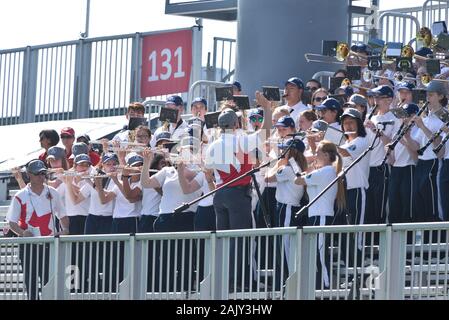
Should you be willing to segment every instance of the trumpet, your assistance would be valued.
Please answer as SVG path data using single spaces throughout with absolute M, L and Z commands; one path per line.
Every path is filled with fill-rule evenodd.
M 341 42 L 337 44 L 336 51 L 336 59 L 341 62 L 346 60 L 349 56 L 355 56 L 362 59 L 368 60 L 369 59 L 365 56 L 359 53 L 355 52 L 351 50 L 350 49 L 348 44 L 344 42 Z
M 432 75 L 428 74 L 424 74 L 420 76 L 420 82 L 425 86 L 426 86 L 432 81 L 437 81 L 442 82 L 449 83 L 449 80 L 441 79 L 437 79 L 432 77 Z

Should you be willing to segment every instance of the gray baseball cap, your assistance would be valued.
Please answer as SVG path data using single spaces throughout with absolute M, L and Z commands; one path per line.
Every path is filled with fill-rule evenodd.
M 47 152 L 47 159 L 62 159 L 66 157 L 66 154 L 64 149 L 60 147 L 54 146 L 52 147 L 50 147 Z
M 326 121 L 322 120 L 317 120 L 313 122 L 312 126 L 311 131 L 316 132 L 322 132 L 326 131 L 328 127 L 328 123 Z
M 74 162 L 75 164 L 79 164 L 85 162 L 89 163 L 90 164 L 91 164 L 91 160 L 89 156 L 86 154 L 80 154 L 76 156 L 75 155 Z
M 367 99 L 363 96 L 359 94 L 354 94 L 349 98 L 349 102 L 353 102 L 354 104 L 359 105 L 366 107 L 367 107 L 368 103 Z
M 343 119 L 343 118 L 348 116 L 353 118 L 356 119 L 362 120 L 362 116 L 360 112 L 356 109 L 352 108 L 347 108 L 344 112 L 340 118 Z
M 447 88 L 446 84 L 440 81 L 438 81 L 432 80 L 428 85 L 425 90 L 428 92 L 435 92 L 441 95 L 446 95 L 447 93 Z
M 220 128 L 225 129 L 234 129 L 236 125 L 238 122 L 238 117 L 236 113 L 236 112 L 231 109 L 224 109 L 226 110 L 222 111 L 218 118 L 218 124 Z

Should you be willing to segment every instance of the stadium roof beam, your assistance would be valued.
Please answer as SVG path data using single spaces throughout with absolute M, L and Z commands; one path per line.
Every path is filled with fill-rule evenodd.
M 210 19 L 226 21 L 237 21 L 237 14 L 238 0 L 202 0 L 186 1 L 182 2 L 173 0 L 166 0 L 165 14 L 169 14 L 189 17 Z

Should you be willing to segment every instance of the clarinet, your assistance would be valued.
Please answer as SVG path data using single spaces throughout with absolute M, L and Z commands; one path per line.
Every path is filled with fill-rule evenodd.
M 397 144 L 399 143 L 402 138 L 411 128 L 414 124 L 414 121 L 412 121 L 406 126 L 405 127 L 403 123 L 398 131 L 399 132 L 396 137 L 394 141 L 390 144 L 388 145 L 388 149 L 386 154 L 381 165 L 383 166 L 386 162 L 387 161 L 389 156 L 394 149 Z M 418 117 L 427 109 L 429 102 L 426 102 L 418 112 L 416 115 Z
M 371 120 L 371 119 L 374 115 L 376 111 L 378 108 L 378 104 L 375 104 L 370 114 L 369 114 L 367 119 L 370 120 Z
M 449 139 L 449 134 L 447 135 L 443 138 L 441 142 L 437 147 L 433 149 L 433 152 L 436 154 L 438 154 Z
M 440 128 L 438 132 L 434 133 L 433 135 L 428 141 L 425 146 L 424 146 L 420 149 L 417 151 L 418 155 L 423 155 L 425 151 L 442 133 L 444 128 L 449 125 L 449 121 L 448 121 Z M 440 151 L 438 150 L 439 151 L 435 153 L 437 153 Z M 439 147 L 438 145 L 437 149 Z M 445 138 L 446 140 L 446 137 Z

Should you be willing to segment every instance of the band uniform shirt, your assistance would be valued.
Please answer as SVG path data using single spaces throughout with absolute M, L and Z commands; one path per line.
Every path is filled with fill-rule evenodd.
M 210 192 L 211 191 L 204 172 L 199 172 L 194 178 L 194 179 L 201 187 L 201 193 L 204 195 Z M 213 195 L 212 195 L 208 197 L 207 197 L 199 202 L 197 206 L 204 207 L 213 206 Z
M 34 236 L 48 236 L 53 235 L 54 224 L 53 223 L 52 213 L 60 219 L 66 216 L 65 208 L 62 200 L 58 192 L 52 187 L 45 185 L 43 191 L 39 195 L 33 192 L 28 184 L 27 186 L 18 192 L 11 201 L 6 217 L 7 221 L 17 223 L 22 230 L 28 230 L 32 232 Z
M 382 129 L 382 134 L 387 137 L 391 138 L 395 134 L 394 130 L 396 122 L 399 122 L 395 116 L 390 112 L 388 112 L 382 115 L 377 115 L 373 116 L 371 120 L 376 127 L 380 122 L 390 121 L 394 121 L 394 125 L 388 125 L 384 126 L 379 124 L 379 128 Z M 369 160 L 370 158 L 369 165 L 371 167 L 377 167 L 381 165 L 386 153 L 385 148 L 385 144 L 379 138 L 376 142 L 374 149 L 369 153 Z M 377 134 L 371 130 L 367 128 L 367 136 L 370 145 L 373 142 Z
M 295 184 L 296 175 L 293 169 L 290 165 L 286 165 L 286 166 L 279 168 L 276 173 L 277 185 L 275 197 L 278 202 L 281 203 L 297 207 L 301 206 L 300 205 L 300 201 L 304 194 L 304 186 Z M 300 172 L 297 173 L 301 173 L 301 168 Z
M 143 188 L 142 191 L 142 208 L 141 215 L 144 215 L 159 216 L 159 207 L 161 200 L 161 196 L 155 189 L 151 188 Z
M 114 185 L 111 191 L 113 193 L 116 195 L 115 204 L 113 212 L 113 218 L 122 218 L 139 217 L 141 214 L 142 206 L 142 202 L 141 200 L 134 203 L 129 202 L 126 198 L 122 193 L 117 185 Z M 136 182 L 130 184 L 130 189 L 133 190 L 137 188 L 142 189 L 140 181 Z
M 81 187 L 80 192 L 84 198 L 90 198 L 90 203 L 88 211 L 90 215 L 101 216 L 112 216 L 113 211 L 115 203 L 115 199 L 105 204 L 102 204 L 97 190 L 96 190 L 92 184 L 86 183 Z M 111 191 L 115 185 L 114 181 L 110 178 L 108 186 L 105 189 L 105 191 Z
M 307 186 L 307 191 L 310 199 L 314 199 L 321 191 L 335 179 L 337 175 L 334 167 L 330 165 L 321 168 L 313 171 L 308 174 L 304 177 L 305 182 Z M 313 205 L 309 207 L 308 212 L 309 217 L 318 216 L 334 216 L 334 203 L 337 195 L 338 189 L 338 185 L 334 184 L 331 188 L 324 193 Z
M 183 121 L 185 120 L 179 120 L 181 121 L 177 124 L 171 123 L 170 124 L 168 132 L 169 131 L 171 135 L 171 140 L 180 140 L 183 135 L 185 134 L 185 130 L 188 126 L 187 122 Z M 158 128 L 157 128 L 151 138 L 150 143 L 150 145 L 153 149 L 156 145 L 156 136 L 160 133 L 164 131 L 165 131 L 163 127 L 162 126 Z
M 292 117 L 295 122 L 297 128 L 298 126 L 298 120 L 300 115 L 303 111 L 310 110 L 310 108 L 302 103 L 302 101 L 299 101 L 298 103 L 290 107 L 288 105 L 284 105 L 283 107 L 287 107 L 290 111 L 290 117 Z
M 369 155 L 367 155 L 359 162 L 351 168 L 346 175 L 347 189 L 363 188 L 367 189 L 369 186 L 368 180 L 369 170 Z M 365 137 L 358 137 L 351 141 L 347 140 L 346 143 L 341 146 L 341 148 L 346 150 L 350 155 L 349 157 L 343 157 L 343 167 L 346 168 L 369 147 L 368 139 Z
M 435 114 L 431 112 L 428 116 L 423 119 L 424 124 L 432 133 L 436 133 L 444 124 Z M 418 143 L 420 148 L 424 147 L 429 140 L 429 139 L 419 127 L 415 132 L 411 139 L 415 140 Z M 419 155 L 417 159 L 424 160 L 432 160 L 437 158 L 436 154 L 432 151 L 433 147 L 429 146 L 424 152 L 423 155 Z
M 416 162 L 405 145 L 400 142 L 395 146 L 393 153 L 394 151 L 394 162 L 392 166 L 395 167 L 405 167 L 411 165 L 416 165 Z M 392 138 L 393 141 L 396 137 L 396 133 L 400 130 L 399 129 L 401 126 L 401 121 L 397 121 L 395 124 L 393 132 L 395 133 L 395 134 Z M 410 130 L 411 137 L 415 135 L 418 129 L 416 126 L 412 126 Z
M 207 148 L 205 160 L 205 168 L 208 169 L 214 170 L 215 180 L 218 187 L 250 171 L 255 163 L 255 159 L 251 159 L 251 155 L 256 149 L 263 150 L 263 146 L 260 135 L 261 130 L 255 133 L 247 135 L 240 135 L 229 133 L 224 133 Z M 228 187 L 243 186 L 248 186 L 251 182 L 251 176 L 246 176 Z M 262 161 L 264 159 L 258 159 Z
M 67 216 L 87 216 L 89 212 L 90 200 L 89 196 L 81 202 L 77 204 L 74 204 L 68 192 L 67 187 L 65 182 L 62 182 L 56 189 L 61 196 L 64 202 L 66 210 Z M 83 179 L 78 184 L 73 183 L 74 187 L 81 189 L 85 184 L 90 183 Z

